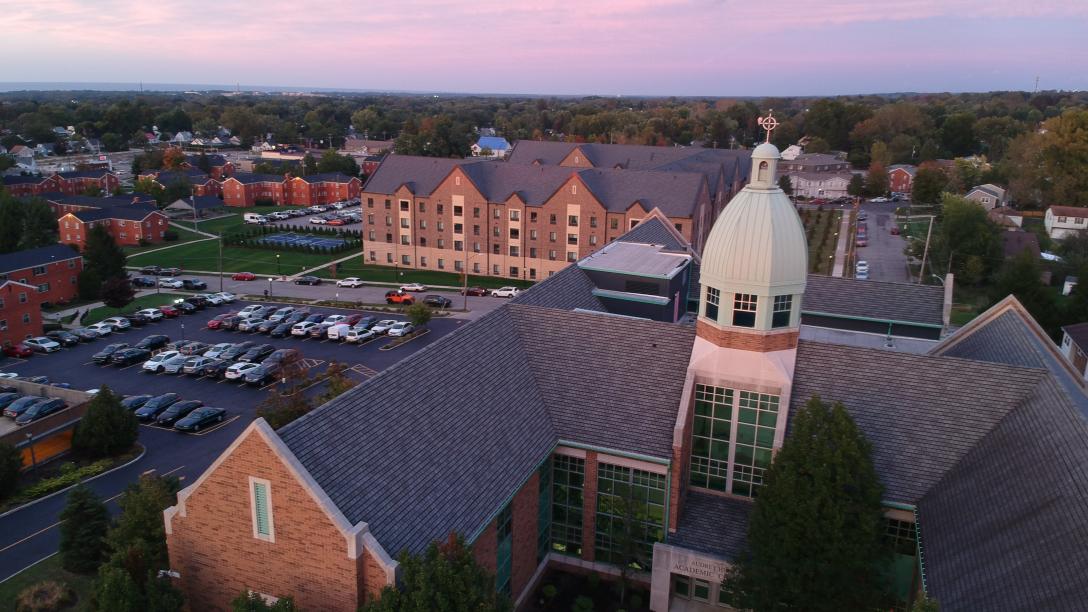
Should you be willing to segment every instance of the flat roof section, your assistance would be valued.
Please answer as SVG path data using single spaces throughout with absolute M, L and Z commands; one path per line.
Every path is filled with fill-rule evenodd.
M 667 251 L 664 245 L 623 242 L 615 241 L 597 252 L 585 258 L 578 263 L 579 269 L 624 274 L 655 278 L 670 279 L 682 270 L 691 259 L 690 254 Z

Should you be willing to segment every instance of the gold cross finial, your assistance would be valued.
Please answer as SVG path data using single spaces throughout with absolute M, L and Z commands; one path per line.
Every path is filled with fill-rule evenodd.
M 777 121 L 773 116 L 773 109 L 769 109 L 767 116 L 758 118 L 758 124 L 767 132 L 766 137 L 766 142 L 769 143 L 770 141 L 772 131 L 779 125 Z

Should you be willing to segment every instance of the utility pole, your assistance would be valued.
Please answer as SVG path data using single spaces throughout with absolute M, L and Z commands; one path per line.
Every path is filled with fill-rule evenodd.
M 925 274 L 925 267 L 933 224 L 934 217 L 932 214 L 929 219 L 929 226 L 927 230 L 927 234 L 924 249 L 923 256 L 919 273 L 918 283 L 921 284 Z M 950 257 L 951 259 L 951 252 Z
M 224 286 L 223 271 L 223 250 L 222 231 L 220 231 L 218 239 L 218 266 L 219 278 L 220 292 L 224 291 L 223 284 Z

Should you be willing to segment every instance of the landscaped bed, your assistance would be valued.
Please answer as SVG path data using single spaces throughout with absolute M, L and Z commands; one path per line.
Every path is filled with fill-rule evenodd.
M 805 227 L 806 237 L 808 243 L 809 267 L 809 273 L 825 275 L 830 275 L 834 265 L 834 257 L 838 241 L 838 233 L 841 223 L 842 210 L 824 210 L 802 209 L 800 215 Z
M 16 610 L 18 595 L 30 586 L 46 581 L 53 581 L 65 588 L 70 589 L 75 601 L 70 607 L 57 608 L 68 611 L 77 612 L 89 610 L 89 601 L 95 579 L 95 575 L 81 575 L 66 571 L 61 565 L 61 558 L 59 554 L 55 554 L 23 571 L 0 584 L 0 610 Z
M 137 444 L 128 452 L 118 456 L 94 461 L 82 458 L 75 458 L 69 461 L 57 460 L 27 471 L 22 474 L 15 492 L 0 505 L 0 513 L 4 512 L 77 484 L 128 462 L 140 455 L 143 451 L 143 447 Z

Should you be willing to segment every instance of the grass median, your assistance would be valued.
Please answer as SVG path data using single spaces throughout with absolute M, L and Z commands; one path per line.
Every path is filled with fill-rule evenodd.
M 88 312 L 81 321 L 81 325 L 86 326 L 100 321 L 106 318 L 119 315 L 122 312 L 129 312 L 140 309 L 155 307 L 172 303 L 175 299 L 188 297 L 184 295 L 167 292 L 150 294 L 138 297 L 128 305 L 119 310 L 119 309 L 104 306 L 93 309 Z

